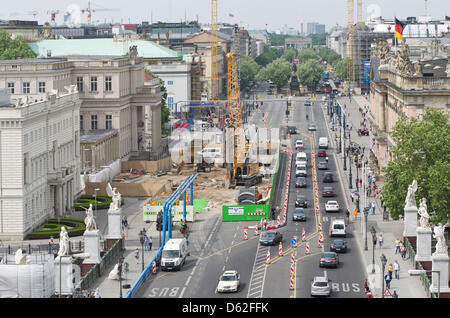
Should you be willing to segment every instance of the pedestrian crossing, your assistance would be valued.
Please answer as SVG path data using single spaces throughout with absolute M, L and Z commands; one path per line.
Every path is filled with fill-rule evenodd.
M 270 248 L 269 246 L 262 246 L 258 244 L 255 260 L 249 285 L 247 298 L 262 298 L 263 294 L 265 277 L 266 276 L 267 266 L 265 266 L 267 260 L 266 256 Z

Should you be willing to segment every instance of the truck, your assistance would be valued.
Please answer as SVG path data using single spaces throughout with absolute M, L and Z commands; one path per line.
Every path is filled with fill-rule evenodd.
M 187 242 L 186 238 L 170 238 L 164 246 L 161 257 L 160 265 L 162 271 L 171 270 L 180 270 L 185 263 L 186 258 L 189 254 L 188 249 Z

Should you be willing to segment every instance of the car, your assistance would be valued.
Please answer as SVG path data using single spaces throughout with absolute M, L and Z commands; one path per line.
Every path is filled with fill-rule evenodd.
M 304 104 L 304 106 L 311 106 L 311 101 L 310 100 L 306 100 Z
M 288 126 L 288 133 L 291 134 L 297 134 L 296 129 L 296 127 L 294 126 Z
M 296 160 L 295 158 L 296 165 L 301 164 L 299 163 L 304 163 L 306 166 L 307 162 L 307 156 L 305 152 L 298 152 L 296 155 Z
M 324 187 L 322 193 L 322 197 L 333 197 L 335 196 L 334 189 L 333 187 Z
M 327 279 L 329 278 L 325 276 L 315 276 L 312 281 L 311 288 L 311 296 L 330 296 L 332 290 L 331 285 L 331 280 Z
M 295 171 L 296 177 L 307 177 L 307 171 L 305 166 L 296 166 L 296 173 Z
M 321 150 L 319 151 L 318 152 L 318 157 L 326 157 L 327 156 L 326 151 L 322 150 Z
M 300 207 L 307 208 L 308 204 L 308 203 L 305 196 L 304 196 L 300 194 L 298 195 L 297 195 L 295 203 L 295 207 Z
M 328 168 L 328 163 L 325 161 L 319 161 L 318 164 L 318 169 L 321 170 L 327 170 Z
M 274 245 L 280 242 L 282 242 L 282 235 L 280 232 L 276 231 L 268 231 L 263 234 L 262 235 L 259 241 L 260 244 L 263 245 Z
M 235 270 L 228 270 L 223 273 L 219 279 L 218 286 L 217 284 L 216 292 L 237 292 L 239 288 L 240 284 L 240 277 L 239 273 Z
M 325 205 L 325 211 L 328 212 L 339 212 L 340 208 L 340 207 L 337 201 L 327 201 L 327 203 Z
M 323 177 L 323 182 L 326 183 L 330 183 L 334 182 L 334 177 L 332 173 L 330 172 L 326 172 Z
M 313 123 L 311 123 L 308 127 L 308 131 L 316 131 L 317 129 L 316 125 Z
M 339 257 L 337 253 L 335 252 L 325 252 L 323 253 L 322 254 L 319 263 L 319 267 L 337 267 L 339 263 Z
M 306 178 L 304 177 L 297 177 L 295 185 L 296 188 L 300 188 L 307 187 Z
M 344 219 L 333 219 L 330 224 L 329 235 L 330 237 L 335 236 L 341 236 L 346 237 L 346 227 Z
M 270 88 L 266 90 L 267 95 L 272 95 L 272 91 Z
M 340 252 L 344 253 L 347 252 L 347 242 L 341 239 L 335 239 L 330 246 L 330 251 L 335 252 Z
M 295 209 L 293 213 L 293 221 L 306 221 L 306 215 L 303 208 L 295 208 Z

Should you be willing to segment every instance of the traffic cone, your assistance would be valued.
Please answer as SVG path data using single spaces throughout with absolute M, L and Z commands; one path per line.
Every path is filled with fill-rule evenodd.
M 321 242 L 322 244 L 321 239 L 319 236 L 318 242 L 318 246 L 319 248 L 322 247 L 322 246 Z
M 302 241 L 306 241 L 306 236 L 304 228 L 302 228 Z
M 258 223 L 256 223 L 255 230 L 255 235 L 258 235 Z
M 248 239 L 247 234 L 247 229 L 244 229 L 244 240 L 247 240 Z
M 154 260 L 152 263 L 152 273 L 155 274 L 156 272 L 156 263 Z
M 283 256 L 282 247 L 282 242 L 280 242 L 279 247 L 279 255 L 280 257 Z
M 322 231 L 322 225 L 320 221 L 318 224 L 319 231 Z
M 291 275 L 290 280 L 290 285 L 289 289 L 292 290 L 294 289 L 294 277 L 295 276 Z
M 308 254 L 306 255 L 310 254 L 310 246 L 309 242 L 307 243 L 306 244 L 306 249 L 305 254 Z
M 266 258 L 267 264 L 270 264 L 270 248 L 267 252 L 267 254 Z

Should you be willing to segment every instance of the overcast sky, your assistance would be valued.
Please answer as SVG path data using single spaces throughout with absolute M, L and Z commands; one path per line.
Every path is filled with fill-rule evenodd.
M 237 23 L 249 29 L 262 29 L 277 30 L 286 25 L 300 30 L 300 23 L 315 22 L 326 24 L 326 30 L 337 24 L 342 25 L 347 25 L 347 0 L 218 0 L 219 22 Z M 103 12 L 99 11 L 92 14 L 92 21 L 105 22 L 139 23 L 143 21 L 179 22 L 183 20 L 197 20 L 197 15 L 200 23 L 209 23 L 211 19 L 211 0 L 96 0 L 91 2 L 94 9 L 107 8 L 120 9 L 120 11 Z M 402 19 L 411 16 L 429 15 L 435 18 L 443 19 L 446 15 L 450 15 L 450 0 L 427 0 L 427 11 L 425 7 L 426 0 L 363 0 L 363 19 L 366 20 L 369 15 L 380 16 L 390 19 L 396 16 Z M 77 5 L 83 8 L 87 7 L 88 0 L 75 1 L 71 0 L 18 0 L 12 1 L 2 0 L 2 8 L 0 12 L 0 19 L 24 19 L 33 20 L 33 15 L 11 15 L 11 13 L 26 13 L 32 11 L 65 10 L 72 5 Z M 40 24 L 50 20 L 50 15 L 41 14 L 36 17 Z M 63 14 L 58 14 L 55 20 L 58 24 L 63 22 Z M 82 24 L 87 21 L 87 14 L 82 14 L 81 19 Z M 230 12 L 235 17 L 229 17 Z

